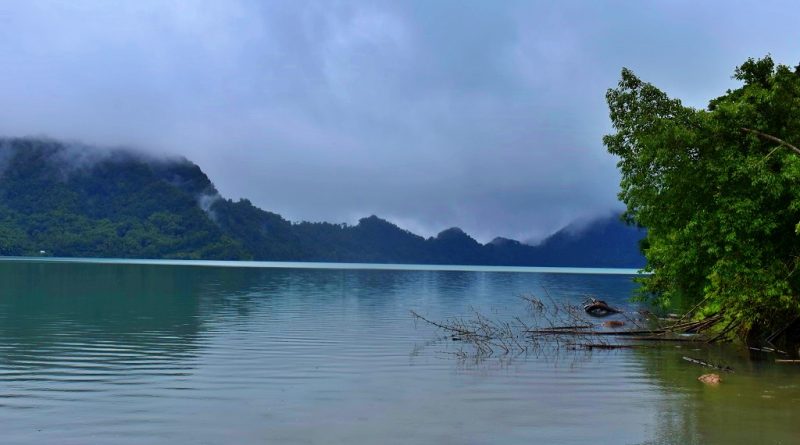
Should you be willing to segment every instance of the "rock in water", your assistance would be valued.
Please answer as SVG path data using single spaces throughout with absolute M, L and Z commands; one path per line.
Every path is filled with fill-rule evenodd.
M 593 298 L 588 298 L 583 304 L 584 309 L 587 314 L 594 317 L 604 317 L 613 314 L 620 313 L 621 311 L 617 309 L 611 307 L 604 301 Z
M 712 385 L 717 385 L 722 381 L 720 376 L 719 375 L 714 373 L 709 373 L 711 374 L 707 374 L 701 375 L 698 379 L 699 381 L 705 384 Z

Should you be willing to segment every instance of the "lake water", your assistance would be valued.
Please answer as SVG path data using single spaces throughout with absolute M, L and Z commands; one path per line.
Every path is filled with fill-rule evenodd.
M 800 443 L 800 365 L 775 365 L 771 356 L 756 361 L 740 350 L 667 346 L 643 349 L 561 353 L 544 357 L 491 358 L 480 362 L 455 358 L 456 342 L 442 341 L 434 328 L 413 322 L 410 309 L 436 320 L 471 314 L 473 310 L 500 317 L 525 314 L 519 295 L 549 293 L 554 299 L 580 303 L 588 293 L 630 310 L 631 271 L 527 269 L 381 266 L 367 271 L 358 265 L 241 264 L 167 261 L 163 262 L 2 260 L 0 264 L 0 444 L 407 444 L 549 444 L 659 444 Z M 706 387 L 695 379 L 708 370 L 680 359 L 685 355 L 729 364 L 737 370 L 718 387 Z

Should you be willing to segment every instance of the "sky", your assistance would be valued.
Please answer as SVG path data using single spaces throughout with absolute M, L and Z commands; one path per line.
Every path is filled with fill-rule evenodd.
M 443 0 L 361 1 L 138 0 L 134 2 L 21 0 L 0 2 L 0 136 L 42 136 L 103 146 L 126 146 L 153 153 L 180 154 L 199 164 L 226 198 L 243 198 L 289 219 L 353 223 L 374 213 L 426 237 L 456 225 L 484 243 L 496 236 L 535 241 L 573 221 L 583 221 L 619 210 L 617 160 L 605 152 L 600 138 L 611 131 L 604 92 L 617 84 L 622 66 L 695 108 L 738 84 L 731 78 L 734 68 L 748 58 L 771 54 L 775 61 L 793 66 L 800 63 L 800 4 L 790 1 L 447 1 Z

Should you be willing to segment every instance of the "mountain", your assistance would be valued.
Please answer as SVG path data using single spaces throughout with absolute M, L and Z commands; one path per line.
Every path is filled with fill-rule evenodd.
M 547 238 L 535 247 L 542 253 L 539 258 L 543 263 L 562 266 L 593 267 L 617 267 L 621 264 L 629 265 L 633 267 L 644 267 L 644 259 L 639 248 L 639 243 L 647 233 L 644 229 L 629 226 L 623 223 L 619 214 L 598 218 L 585 224 L 567 226 Z
M 580 231 L 570 226 L 534 246 L 501 237 L 483 245 L 458 228 L 450 228 L 429 239 L 419 236 L 375 216 L 364 218 L 355 225 L 308 222 L 293 223 L 274 213 L 260 209 L 245 199 L 234 201 L 221 197 L 210 180 L 197 165 L 184 158 L 161 158 L 122 149 L 103 150 L 87 146 L 40 139 L 0 139 L 0 255 L 47 255 L 69 257 L 167 258 L 399 263 L 552 266 L 640 267 L 644 263 L 636 245 L 645 232 L 624 225 L 617 217 L 603 218 L 585 225 Z
M 203 172 L 195 165 L 184 159 L 165 160 L 145 157 L 123 150 L 104 151 L 82 146 L 30 139 L 13 139 L 0 141 L 0 255 L 23 255 L 44 252 L 49 255 L 88 257 L 198 258 L 245 258 L 251 255 L 242 243 L 225 233 L 200 206 L 203 197 L 216 195 L 216 190 Z

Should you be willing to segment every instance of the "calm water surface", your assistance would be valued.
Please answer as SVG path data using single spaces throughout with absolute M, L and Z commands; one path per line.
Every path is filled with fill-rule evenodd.
M 418 443 L 428 444 L 538 443 L 583 444 L 800 443 L 800 366 L 750 360 L 742 351 L 669 347 L 483 361 L 478 363 L 453 358 L 454 342 L 436 342 L 437 332 L 412 320 L 409 309 L 436 319 L 470 314 L 474 309 L 501 317 L 525 313 L 518 295 L 547 291 L 555 298 L 579 303 L 588 293 L 634 310 L 627 300 L 633 288 L 630 275 L 609 270 L 566 271 L 489 268 L 439 268 L 388 266 L 365 271 L 354 265 L 325 268 L 318 265 L 267 267 L 253 263 L 238 268 L 221 263 L 144 262 L 0 261 L 0 444 L 180 444 L 285 443 L 289 444 Z M 705 387 L 695 379 L 706 370 L 682 361 L 682 355 L 726 362 L 737 368 L 718 389 Z

